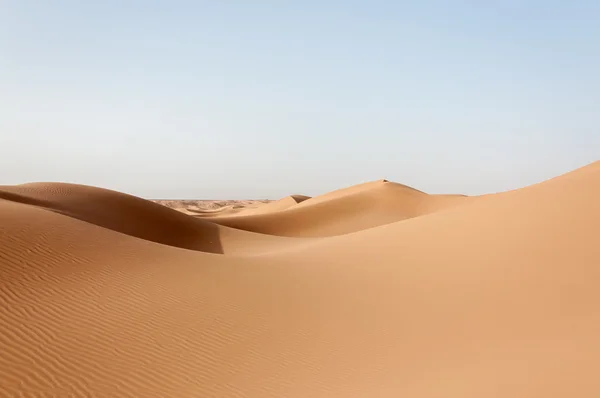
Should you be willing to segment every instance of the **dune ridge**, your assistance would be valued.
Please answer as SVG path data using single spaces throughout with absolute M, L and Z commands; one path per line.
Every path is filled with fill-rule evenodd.
M 366 397 L 566 397 L 597 397 L 600 393 L 597 371 L 600 366 L 600 320 L 598 284 L 600 277 L 600 161 L 548 181 L 512 191 L 478 197 L 431 195 L 392 182 L 379 181 L 309 199 L 258 214 L 198 218 L 122 193 L 85 186 L 53 183 L 0 186 L 0 397 L 94 396 L 151 397 Z
M 224 254 L 226 247 L 233 252 L 243 247 L 247 254 L 261 250 L 263 244 L 267 242 L 268 250 L 272 249 L 273 243 L 279 243 L 280 238 L 234 229 L 191 217 L 169 208 L 138 197 L 106 189 L 83 185 L 60 183 L 32 183 L 14 186 L 0 186 L 0 199 L 6 200 L 47 210 L 73 218 L 117 232 L 153 242 L 186 249 L 218 254 Z
M 281 211 L 289 209 L 296 206 L 306 200 L 311 198 L 304 195 L 295 195 L 291 195 L 273 202 L 268 203 L 261 205 L 257 207 L 246 210 L 242 210 L 241 215 L 252 215 L 269 213 Z
M 379 180 L 336 191 L 317 197 L 307 199 L 293 206 L 287 208 L 285 212 L 242 213 L 235 217 L 221 217 L 212 221 L 218 224 L 243 230 L 273 235 L 295 237 L 325 237 L 349 233 L 422 215 L 462 203 L 473 198 L 460 195 L 430 195 L 412 188 L 383 180 Z

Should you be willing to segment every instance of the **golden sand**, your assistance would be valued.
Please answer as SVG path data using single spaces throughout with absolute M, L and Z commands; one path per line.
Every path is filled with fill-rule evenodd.
M 513 191 L 482 196 L 432 195 L 384 179 L 311 198 L 295 195 L 274 202 L 178 211 L 141 198 L 94 187 L 57 183 L 39 183 L 0 187 L 0 397 L 278 397 L 529 398 L 600 397 L 600 166 L 599 162 L 545 182 Z

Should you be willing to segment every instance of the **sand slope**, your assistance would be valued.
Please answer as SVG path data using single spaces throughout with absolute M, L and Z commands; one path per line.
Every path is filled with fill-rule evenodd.
M 0 186 L 0 199 L 30 205 L 74 218 L 124 234 L 166 245 L 211 253 L 226 254 L 238 253 L 241 249 L 245 254 L 257 253 L 265 250 L 272 252 L 274 245 L 281 246 L 282 240 L 274 236 L 262 235 L 218 225 L 191 217 L 161 205 L 130 195 L 96 187 L 61 183 L 34 183 L 14 186 Z
M 292 207 L 287 208 L 286 212 L 243 213 L 235 217 L 221 217 L 213 222 L 234 228 L 266 234 L 294 237 L 324 237 L 349 233 L 418 216 L 459 204 L 472 199 L 461 195 L 430 195 L 406 186 L 382 180 L 348 188 L 305 200 Z
M 240 209 L 235 214 L 219 212 L 218 216 L 243 216 L 263 214 L 278 212 L 289 209 L 296 206 L 300 203 L 309 198 L 308 196 L 300 195 L 291 195 L 275 201 L 260 204 L 256 206 L 247 206 Z M 204 213 L 205 216 L 212 216 L 212 214 Z
M 295 227 L 290 220 L 274 231 L 290 236 L 273 236 L 234 229 L 172 211 L 128 195 L 89 187 L 55 184 L 0 187 L 0 363 L 0 396 L 235 397 L 566 397 L 596 397 L 600 395 L 600 312 L 597 304 L 600 300 L 600 162 L 525 189 L 475 198 L 436 197 L 381 181 L 351 193 L 298 204 L 273 214 L 279 218 L 303 210 L 318 226 Z M 253 241 L 261 249 L 215 250 L 215 237 L 221 242 Z M 359 210 L 361 218 L 344 209 L 330 216 L 326 209 L 376 202 Z M 237 217 L 246 220 L 255 218 L 259 225 L 271 213 Z M 328 230 L 317 214 L 336 224 Z M 306 240 L 291 235 L 328 236 Z M 162 224 L 170 233 L 160 233 Z

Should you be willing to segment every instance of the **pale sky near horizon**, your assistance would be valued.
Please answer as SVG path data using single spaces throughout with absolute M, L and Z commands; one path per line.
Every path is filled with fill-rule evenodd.
M 150 198 L 276 198 L 296 193 L 313 195 L 362 182 L 385 178 L 433 193 L 478 194 L 512 189 L 542 181 L 600 159 L 600 1 L 517 0 L 469 1 L 240 1 L 68 1 L 0 0 L 0 185 L 39 181 L 64 181 L 100 186 Z

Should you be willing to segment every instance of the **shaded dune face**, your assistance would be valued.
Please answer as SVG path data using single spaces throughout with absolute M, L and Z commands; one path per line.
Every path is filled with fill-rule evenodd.
M 271 252 L 284 243 L 278 238 L 230 228 L 190 216 L 144 199 L 114 191 L 88 186 L 60 183 L 34 183 L 15 186 L 0 186 L 0 199 L 20 204 L 27 205 L 66 216 L 119 233 L 164 245 L 215 254 L 236 253 L 242 250 L 247 254 L 258 253 L 265 251 Z
M 598 284 L 600 280 L 600 162 L 524 189 L 479 197 L 430 195 L 393 182 L 376 181 L 312 198 L 288 198 L 239 211 L 235 216 L 195 217 L 126 194 L 82 185 L 50 183 L 0 187 L 0 396 L 13 397 L 398 397 L 430 398 L 531 397 L 600 397 L 600 320 Z
M 216 225 L 193 219 L 181 213 L 140 198 L 117 192 L 88 186 L 60 183 L 34 183 L 16 186 L 0 187 L 0 199 L 33 206 L 74 218 L 118 232 L 154 242 L 189 249 L 218 253 L 222 252 L 218 242 L 219 230 Z

